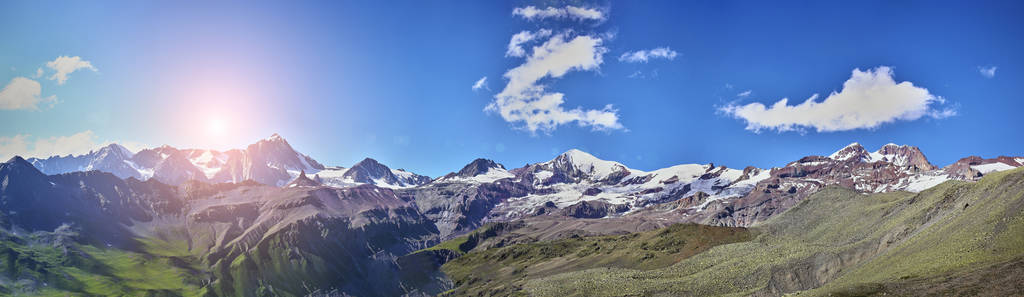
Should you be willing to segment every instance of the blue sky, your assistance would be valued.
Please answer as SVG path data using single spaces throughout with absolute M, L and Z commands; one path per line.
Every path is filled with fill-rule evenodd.
M 761 3 L 753 1 L 506 2 L 472 1 L 378 3 L 373 1 L 203 3 L 71 2 L 18 1 L 0 3 L 0 82 L 0 154 L 77 153 L 113 140 L 136 147 L 163 145 L 222 149 L 240 147 L 277 132 L 297 149 L 327 164 L 346 166 L 368 156 L 391 166 L 433 176 L 455 171 L 476 157 L 492 158 L 510 167 L 544 161 L 573 147 L 644 171 L 684 163 L 713 163 L 737 168 L 781 166 L 808 154 L 828 154 L 854 141 L 874 150 L 888 142 L 919 146 L 932 162 L 942 167 L 964 156 L 1024 155 L 1024 104 L 1017 89 L 1024 80 L 1024 4 L 1018 1 L 958 3 L 899 1 Z M 511 37 L 523 31 L 539 36 L 523 44 L 522 55 L 508 54 Z M 770 108 L 782 98 L 789 98 L 784 107 Z M 474 90 L 473 84 L 485 76 L 487 83 Z M 814 104 L 799 106 L 816 93 Z M 549 101 L 559 93 L 562 102 Z

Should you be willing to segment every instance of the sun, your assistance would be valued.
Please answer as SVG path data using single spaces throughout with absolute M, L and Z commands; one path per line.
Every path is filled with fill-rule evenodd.
M 219 136 L 223 136 L 227 130 L 226 123 L 223 119 L 219 118 L 210 118 L 207 122 L 206 128 L 208 136 L 212 136 L 216 137 Z

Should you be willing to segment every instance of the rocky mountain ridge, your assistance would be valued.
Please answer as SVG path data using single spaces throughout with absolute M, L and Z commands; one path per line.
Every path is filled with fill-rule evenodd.
M 602 217 L 635 216 L 654 216 L 672 220 L 731 226 L 747 226 L 782 212 L 811 194 L 831 184 L 864 192 L 921 191 L 947 180 L 975 180 L 988 173 L 1024 166 L 1024 158 L 1005 156 L 989 159 L 973 156 L 941 168 L 931 164 L 918 147 L 889 143 L 872 152 L 855 142 L 827 156 L 808 156 L 779 167 L 767 169 L 751 167 L 736 169 L 710 164 L 683 164 L 651 171 L 636 170 L 618 162 L 603 160 L 580 150 L 572 149 L 550 160 L 509 170 L 492 160 L 475 159 L 458 171 L 433 179 L 400 169 L 396 170 L 367 157 L 349 168 L 326 166 L 293 149 L 282 136 L 275 134 L 243 149 L 224 151 L 177 149 L 167 146 L 144 150 L 133 154 L 115 143 L 85 155 L 28 160 L 47 174 L 89 170 L 106 171 L 123 178 L 155 179 L 163 183 L 177 185 L 192 181 L 215 183 L 252 181 L 273 186 L 324 186 L 342 188 L 368 184 L 393 189 L 400 195 L 414 201 L 446 237 L 463 233 L 489 221 L 505 221 L 537 216 Z

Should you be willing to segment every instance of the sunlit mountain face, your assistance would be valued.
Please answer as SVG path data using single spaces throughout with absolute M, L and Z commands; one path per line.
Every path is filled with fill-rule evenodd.
M 1024 129 L 1024 101 L 1016 100 L 1024 66 L 1024 4 L 1016 2 L 952 3 L 914 2 L 786 3 L 652 1 L 466 2 L 145 3 L 114 1 L 102 3 L 18 2 L 0 4 L 0 137 L 0 296 L 890 296 L 1016 296 L 1024 280 Z

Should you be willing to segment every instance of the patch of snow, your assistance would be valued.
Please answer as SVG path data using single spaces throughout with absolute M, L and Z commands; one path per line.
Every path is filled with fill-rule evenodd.
M 869 153 L 869 159 L 866 161 L 870 163 L 886 160 L 887 156 L 882 154 L 877 151 Z
M 153 177 L 154 173 L 154 168 L 143 168 L 135 163 L 129 160 L 124 160 L 125 163 L 138 172 L 141 176 L 141 180 L 145 181 Z
M 949 180 L 948 176 L 941 174 L 937 174 L 933 175 L 929 174 L 921 174 L 910 177 L 907 185 L 904 190 L 912 192 L 919 192 L 935 186 L 940 184 L 945 181 Z
M 802 166 L 812 166 L 825 165 L 831 163 L 827 161 L 811 161 L 813 162 L 796 163 L 794 164 L 798 164 Z
M 210 161 L 214 159 L 213 153 L 209 150 L 205 150 L 201 155 L 197 157 L 190 160 L 193 164 L 206 164 L 210 162 Z
M 462 182 L 473 183 L 491 183 L 501 179 L 510 178 L 514 177 L 514 175 L 503 169 L 499 168 L 489 168 L 486 173 L 467 178 L 463 177 L 455 177 L 446 180 L 449 181 Z
M 544 170 L 546 171 L 542 171 L 536 172 L 534 174 L 535 180 L 538 182 L 542 182 L 548 179 L 553 176 L 553 172 Z
M 971 168 L 977 170 L 983 174 L 994 172 L 1009 170 L 1015 169 L 1016 167 L 1000 162 L 991 163 L 971 166 Z

